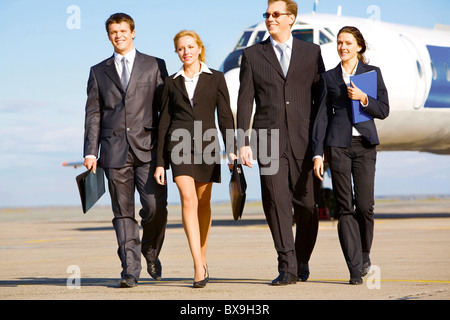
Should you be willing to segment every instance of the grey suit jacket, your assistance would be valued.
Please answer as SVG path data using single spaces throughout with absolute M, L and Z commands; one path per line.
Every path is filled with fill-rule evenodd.
M 123 89 L 114 62 L 114 57 L 107 59 L 91 68 L 88 83 L 85 122 L 84 155 L 98 155 L 100 149 L 99 167 L 108 168 L 120 168 L 125 164 L 129 148 L 130 147 L 139 159 L 144 162 L 149 162 L 156 156 L 157 132 L 161 107 L 161 96 L 164 83 L 167 72 L 164 60 L 146 55 L 137 51 L 127 91 Z
M 237 128 L 247 131 L 250 125 L 254 100 L 256 103 L 256 107 L 253 124 L 253 128 L 257 131 L 261 129 L 280 129 L 279 156 L 284 150 L 289 141 L 296 159 L 303 159 L 311 154 L 311 143 L 312 125 L 320 104 L 325 103 L 321 74 L 324 70 L 320 47 L 314 44 L 302 41 L 294 38 L 290 64 L 287 78 L 283 73 L 279 62 L 269 39 L 244 50 L 242 60 L 240 74 L 240 87 L 238 100 L 237 121 Z M 268 148 L 272 148 L 268 138 Z M 247 138 L 244 144 L 248 145 Z M 258 160 L 261 154 L 257 154 Z

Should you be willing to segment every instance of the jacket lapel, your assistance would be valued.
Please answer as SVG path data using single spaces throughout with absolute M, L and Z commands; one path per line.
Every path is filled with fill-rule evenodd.
M 117 70 L 115 66 L 114 60 L 114 56 L 111 57 L 111 58 L 106 61 L 105 68 L 105 72 L 107 75 L 113 82 L 118 88 L 122 93 L 126 93 L 125 92 L 122 86 Z
M 186 87 L 184 83 L 184 77 L 180 75 L 181 76 L 179 76 L 173 80 L 174 85 L 176 89 L 180 91 L 185 98 L 189 101 L 189 97 L 187 92 Z
M 194 97 L 198 97 L 197 96 L 202 90 L 208 86 L 209 80 L 209 76 L 212 74 L 208 74 L 204 72 L 202 72 L 199 77 L 199 79 L 194 93 Z
M 302 45 L 301 41 L 300 41 L 295 38 L 293 40 L 293 46 L 291 56 L 288 73 L 287 76 L 293 72 L 301 60 L 303 62 L 301 54 L 302 49 Z
M 342 74 L 341 64 L 339 63 L 335 68 L 331 70 L 330 74 L 336 84 L 339 88 L 345 87 L 346 90 L 346 86 L 347 87 L 343 79 Z
M 135 60 L 133 65 L 133 69 L 131 72 L 130 79 L 128 85 L 128 90 L 130 90 L 135 87 L 142 74 L 142 73 L 145 69 L 145 62 L 143 57 L 140 52 L 139 53 L 136 49 L 136 53 Z
M 366 71 L 366 66 L 363 62 L 359 61 L 357 69 L 355 75 L 365 73 Z
M 276 55 L 270 40 L 269 38 L 262 43 L 262 47 L 263 55 L 268 62 L 272 65 L 283 78 L 285 77 L 283 72 L 279 61 Z

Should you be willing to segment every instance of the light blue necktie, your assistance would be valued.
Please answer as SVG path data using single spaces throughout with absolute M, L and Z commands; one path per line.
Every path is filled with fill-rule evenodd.
M 287 45 L 286 43 L 280 43 L 276 45 L 279 50 L 280 50 L 281 54 L 280 63 L 284 74 L 286 77 L 288 72 L 289 66 L 289 59 L 286 53 Z
M 122 73 L 121 80 L 124 90 L 126 91 L 127 89 L 130 77 L 130 73 L 128 67 L 128 61 L 124 56 L 122 59 Z

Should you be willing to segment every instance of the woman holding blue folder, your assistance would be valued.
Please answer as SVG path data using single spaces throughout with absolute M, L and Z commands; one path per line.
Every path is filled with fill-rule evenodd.
M 337 206 L 339 239 L 350 274 L 350 284 L 362 284 L 362 277 L 366 275 L 370 269 L 370 252 L 373 238 L 374 224 L 374 187 L 376 160 L 376 147 L 379 143 L 376 127 L 373 118 L 384 119 L 389 115 L 388 95 L 379 67 L 368 65 L 364 55 L 366 48 L 366 43 L 360 31 L 354 27 L 344 27 L 339 31 L 337 39 L 337 50 L 341 60 L 337 67 L 324 73 L 323 77 L 327 90 L 327 105 L 318 111 L 313 133 L 314 170 L 315 175 L 323 181 L 324 165 L 323 155 L 325 154 L 331 170 L 333 189 Z M 355 84 L 358 75 L 365 74 L 372 71 L 376 71 L 376 80 L 365 84 L 376 88 L 376 96 L 371 96 L 359 88 Z M 356 105 L 367 117 L 364 122 L 355 121 L 352 106 L 355 100 L 360 102 Z M 352 76 L 356 76 L 353 82 Z

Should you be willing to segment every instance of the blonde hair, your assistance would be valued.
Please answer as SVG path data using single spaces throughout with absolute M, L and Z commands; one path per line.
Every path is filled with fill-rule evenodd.
M 179 32 L 178 32 L 174 38 L 174 41 L 175 51 L 177 51 L 177 44 L 179 39 L 185 36 L 190 36 L 195 39 L 196 43 L 197 43 L 198 47 L 202 49 L 199 58 L 200 61 L 206 63 L 206 50 L 204 45 L 203 42 L 200 37 L 195 31 L 191 30 L 183 30 Z

